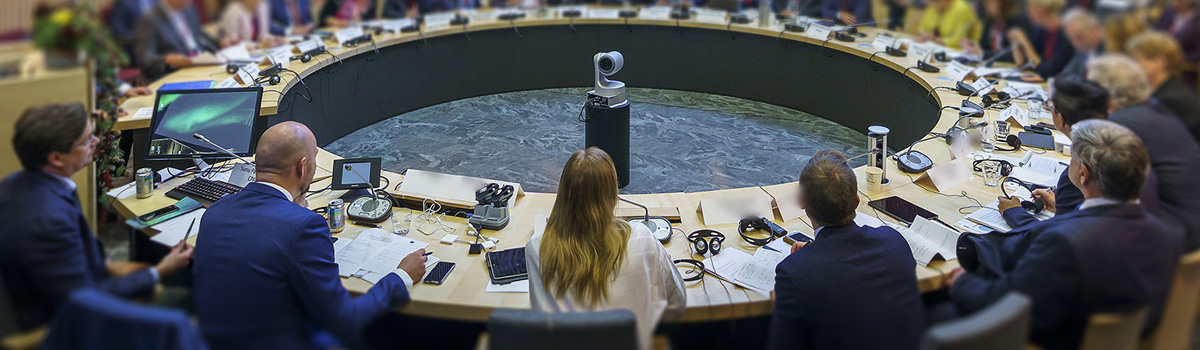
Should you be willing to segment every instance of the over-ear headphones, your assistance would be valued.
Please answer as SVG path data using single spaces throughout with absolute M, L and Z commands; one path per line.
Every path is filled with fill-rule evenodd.
M 240 69 L 239 65 L 232 63 L 228 63 L 230 64 L 226 64 L 225 69 L 228 74 L 236 74 L 239 69 Z
M 673 260 L 673 264 L 677 265 L 682 264 L 692 265 L 699 273 L 694 276 L 684 277 L 682 281 L 689 282 L 699 280 L 703 278 L 704 274 L 704 263 L 698 260 L 692 259 L 677 259 Z
M 311 61 L 312 57 L 310 53 L 305 53 L 297 56 L 293 56 L 289 59 L 292 61 L 299 60 L 303 63 L 307 63 Z
M 718 254 L 721 249 L 721 245 L 725 238 L 723 234 L 717 231 L 709 229 L 702 229 L 693 232 L 688 235 L 687 238 L 695 250 L 695 254 L 703 255 L 710 252 L 714 255 Z
M 1000 170 L 1000 174 L 1002 177 L 1006 177 L 1013 171 L 1014 165 L 1010 162 L 1006 160 L 998 159 L 981 159 L 973 161 L 972 165 L 975 172 L 982 172 L 981 164 L 987 162 L 995 162 L 999 164 Z
M 787 231 L 763 217 L 748 216 L 739 221 L 738 231 L 743 240 L 755 246 L 763 246 L 778 238 L 785 236 Z M 767 231 L 768 235 L 764 238 L 753 238 L 745 234 L 752 231 Z
M 1007 192 L 1006 184 L 1011 182 L 1029 190 L 1031 194 L 1032 201 L 1026 201 L 1024 200 L 1020 201 L 1022 208 L 1035 214 L 1040 213 L 1044 208 L 1045 202 L 1039 197 L 1032 195 L 1032 191 L 1046 187 L 1028 183 L 1014 177 L 1006 177 L 1002 182 L 1000 186 L 1003 194 L 1007 197 L 1012 198 Z
M 1003 148 L 998 145 L 999 144 L 995 145 L 995 150 L 1005 152 L 1016 152 L 1022 148 L 1022 142 L 1017 135 L 1010 134 L 1005 138 L 1005 143 L 1011 147 L 1010 149 Z

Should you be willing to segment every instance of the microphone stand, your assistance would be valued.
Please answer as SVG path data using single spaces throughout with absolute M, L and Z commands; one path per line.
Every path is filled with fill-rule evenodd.
M 255 164 L 247 160 L 213 142 L 201 134 L 199 133 L 193 133 L 193 137 L 210 145 L 211 145 L 221 152 L 225 153 L 247 164 Z

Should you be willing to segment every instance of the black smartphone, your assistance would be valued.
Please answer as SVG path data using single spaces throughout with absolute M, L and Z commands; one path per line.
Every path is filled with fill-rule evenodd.
M 170 205 L 159 209 L 153 212 L 142 215 L 137 218 L 143 222 L 147 222 L 156 218 L 160 216 L 168 214 L 179 209 L 176 205 Z
M 910 226 L 917 216 L 931 220 L 938 217 L 937 215 L 908 201 L 894 196 L 868 202 L 869 206 L 886 214 L 891 217 L 896 219 Z
M 440 285 L 454 268 L 457 265 L 453 262 L 439 261 L 425 277 L 423 281 L 428 284 Z
M 790 234 L 784 237 L 786 242 L 791 244 L 795 244 L 795 242 L 799 242 L 810 243 L 814 240 L 802 233 L 797 231 Z

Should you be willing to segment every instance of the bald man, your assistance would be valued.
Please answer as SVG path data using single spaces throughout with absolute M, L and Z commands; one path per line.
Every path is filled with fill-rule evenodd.
M 336 346 L 361 348 L 363 328 L 381 314 L 408 303 L 412 282 L 425 274 L 423 249 L 404 258 L 398 267 L 407 273 L 387 275 L 364 295 L 352 299 L 342 284 L 335 262 L 331 234 L 323 217 L 300 205 L 314 175 L 317 150 L 315 138 L 308 128 L 299 123 L 285 122 L 269 128 L 260 139 L 256 152 L 256 182 L 247 185 L 244 190 L 214 203 L 208 210 L 200 226 L 195 257 L 195 301 L 199 323 L 205 338 L 214 349 L 318 349 Z

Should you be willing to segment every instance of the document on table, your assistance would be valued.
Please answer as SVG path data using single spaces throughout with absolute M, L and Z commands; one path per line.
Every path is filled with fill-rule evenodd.
M 407 239 L 379 229 L 369 229 L 359 234 L 359 236 L 340 250 L 335 250 L 335 261 L 339 266 L 339 275 L 346 277 L 358 272 L 369 259 L 389 245 L 395 238 Z M 390 269 L 383 271 L 392 271 Z
M 150 227 L 160 232 L 150 240 L 169 247 L 173 247 L 186 237 L 190 226 L 193 236 L 198 234 L 201 218 L 207 209 L 201 208 L 164 222 Z M 196 224 L 192 227 L 193 218 Z
M 366 261 L 362 264 L 361 268 L 370 272 L 381 273 L 387 273 L 393 271 L 404 257 L 428 246 L 429 244 L 404 237 L 396 236 L 389 232 L 384 233 L 393 237 L 390 242 L 384 246 L 382 250 L 368 257 Z
M 885 225 L 885 223 L 877 217 L 867 214 L 860 212 L 856 212 L 856 216 L 854 220 L 855 224 L 868 227 L 877 228 Z
M 382 273 L 372 272 L 364 270 L 360 270 L 363 279 L 373 284 L 377 284 L 382 278 L 386 277 L 387 273 Z M 426 275 L 431 272 L 431 267 L 441 260 L 430 254 L 425 264 L 426 270 Z M 392 272 L 399 274 L 406 274 L 407 272 L 401 269 L 397 268 L 389 272 Z M 413 282 L 414 284 L 422 282 L 418 280 Z
M 736 283 L 765 296 L 774 289 L 776 272 L 775 271 L 776 267 L 783 259 L 787 257 L 787 254 L 773 251 L 767 249 L 759 248 L 753 257 L 751 257 L 736 275 L 734 279 Z
M 998 210 L 998 201 L 994 201 L 984 206 L 986 207 L 967 215 L 965 219 L 978 224 L 986 226 L 999 233 L 1006 233 L 1014 229 L 1006 223 L 1002 215 Z M 1033 216 L 1040 220 L 1046 220 L 1053 217 L 1054 213 L 1047 211 L 1043 211 Z
M 930 262 L 939 257 L 945 260 L 956 259 L 956 246 L 959 233 L 939 223 L 917 216 L 909 228 L 902 228 L 898 230 L 908 243 L 915 260 L 922 266 L 926 266 Z
M 495 293 L 529 293 L 529 280 L 528 279 L 500 285 L 489 283 L 484 292 Z

